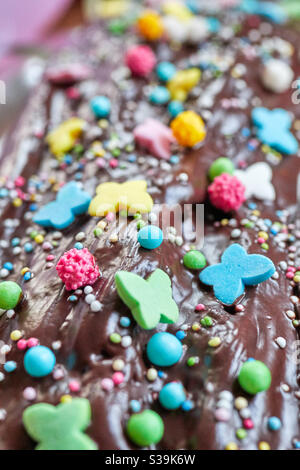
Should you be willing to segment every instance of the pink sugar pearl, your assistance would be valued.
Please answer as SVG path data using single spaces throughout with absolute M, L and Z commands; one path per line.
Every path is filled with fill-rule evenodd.
M 229 421 L 230 417 L 231 416 L 229 411 L 225 408 L 220 408 L 215 411 L 215 417 L 217 421 L 219 421 L 224 422 Z
M 27 341 L 24 339 L 20 339 L 17 343 L 17 348 L 20 350 L 25 350 L 27 347 Z
M 75 248 L 64 253 L 64 254 L 60 259 L 56 267 L 59 276 L 65 284 L 66 290 L 75 290 L 83 286 L 94 284 L 100 275 L 100 272 L 93 255 L 86 248 L 79 250 Z
M 196 305 L 195 310 L 199 312 L 200 311 L 206 310 L 205 309 L 205 308 L 204 304 L 199 303 L 199 304 Z
M 36 390 L 32 387 L 26 387 L 23 392 L 23 396 L 26 400 L 31 401 L 35 400 L 37 395 Z
M 110 391 L 114 386 L 114 381 L 109 378 L 105 378 L 101 381 L 101 385 L 102 389 L 106 391 Z
M 108 212 L 110 213 L 107 213 L 106 217 L 105 217 L 107 221 L 112 222 L 115 218 L 115 214 L 112 212 Z
M 248 418 L 244 420 L 243 423 L 243 427 L 246 429 L 252 429 L 254 426 L 253 421 L 249 418 Z
M 245 200 L 245 187 L 237 177 L 224 173 L 219 176 L 215 178 L 213 182 L 208 188 L 208 192 L 210 200 L 213 206 L 225 212 L 230 212 L 230 211 L 239 209 L 239 208 Z
M 115 372 L 112 377 L 112 379 L 115 385 L 117 385 L 121 384 L 124 380 L 124 374 L 121 372 Z
M 37 338 L 31 337 L 33 338 L 29 338 L 27 341 L 27 347 L 29 348 L 34 347 L 38 345 L 39 345 L 39 340 Z
M 69 388 L 71 392 L 78 392 L 80 389 L 80 383 L 76 380 L 71 380 L 69 383 Z
M 149 75 L 153 69 L 156 63 L 156 59 L 155 55 L 149 46 L 143 45 L 137 45 L 139 46 L 134 46 L 127 51 L 125 58 L 126 65 L 128 66 L 131 71 L 133 75 L 144 77 Z

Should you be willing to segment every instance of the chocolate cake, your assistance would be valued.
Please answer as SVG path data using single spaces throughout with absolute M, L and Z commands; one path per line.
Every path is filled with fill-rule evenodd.
M 300 231 L 297 204 L 297 178 L 300 170 L 299 33 L 283 5 L 269 2 L 217 2 L 216 11 L 198 9 L 197 2 L 163 2 L 158 11 L 141 10 L 137 19 L 124 18 L 86 26 L 73 34 L 72 43 L 53 58 L 14 129 L 6 137 L 0 162 L 1 253 L 0 316 L 1 361 L 0 384 L 0 449 L 185 449 L 189 450 L 280 449 L 300 448 L 298 358 L 300 258 L 298 254 Z M 164 222 L 175 207 L 181 211 L 180 225 L 171 214 L 169 222 Z

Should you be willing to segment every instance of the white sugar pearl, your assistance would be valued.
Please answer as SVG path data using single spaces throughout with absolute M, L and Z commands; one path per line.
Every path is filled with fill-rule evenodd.
M 222 399 L 218 401 L 216 406 L 218 407 L 216 408 L 223 408 L 228 409 L 228 410 L 232 408 L 231 402 L 225 399 Z
M 18 255 L 20 254 L 22 250 L 21 247 L 16 247 L 14 248 L 13 249 L 13 255 Z
M 4 278 L 8 277 L 9 273 L 10 272 L 6 269 L 5 268 L 1 269 L 0 273 L 0 277 L 3 278 Z
M 222 391 L 221 391 L 219 395 L 219 399 L 221 399 L 232 402 L 233 400 L 233 396 L 231 392 L 226 390 Z
M 13 309 L 9 309 L 6 313 L 6 316 L 9 318 L 13 318 L 14 314 L 15 316 L 15 311 Z
M 4 380 L 5 377 L 3 373 L 1 371 L 0 373 L 0 382 Z
M 85 234 L 84 232 L 80 232 L 75 236 L 75 240 L 77 241 L 81 241 L 85 239 Z
M 101 310 L 101 305 L 99 301 L 96 300 L 92 302 L 91 305 L 91 309 L 93 312 L 97 312 Z
M 124 336 L 123 338 L 122 336 L 121 344 L 124 348 L 129 347 L 132 343 L 132 338 L 129 336 Z
M 294 73 L 290 66 L 283 61 L 278 59 L 271 59 L 266 62 L 263 69 L 261 78 L 263 84 L 267 89 L 276 93 L 281 93 L 287 91 L 291 85 L 294 75 Z
M 91 303 L 94 302 L 96 299 L 95 295 L 91 294 L 88 294 L 85 298 L 85 302 L 89 304 L 93 304 Z
M 188 34 L 188 30 L 186 26 L 186 24 L 181 21 L 180 21 L 173 16 L 165 16 L 163 20 L 164 26 L 164 28 L 169 39 L 176 42 L 182 43 L 186 41 Z
M 192 43 L 197 43 L 204 39 L 208 36 L 209 32 L 208 25 L 207 21 L 203 18 L 199 17 L 193 17 L 188 23 L 188 41 Z
M 87 295 L 91 293 L 92 291 L 93 293 L 93 288 L 90 286 L 86 286 L 84 289 L 84 293 Z
M 275 340 L 275 341 L 280 348 L 283 349 L 286 347 L 286 342 L 285 338 L 281 337 L 277 337 Z
M 244 419 L 250 418 L 251 414 L 250 409 L 248 408 L 245 408 L 241 409 L 239 413 L 240 413 L 240 416 Z

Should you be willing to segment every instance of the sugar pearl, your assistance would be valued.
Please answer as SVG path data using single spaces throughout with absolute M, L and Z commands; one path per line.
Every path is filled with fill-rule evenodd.
M 281 93 L 288 90 L 294 77 L 294 73 L 290 66 L 283 61 L 278 59 L 269 59 L 266 63 L 263 68 L 261 77 L 263 85 L 269 90 L 277 93 Z

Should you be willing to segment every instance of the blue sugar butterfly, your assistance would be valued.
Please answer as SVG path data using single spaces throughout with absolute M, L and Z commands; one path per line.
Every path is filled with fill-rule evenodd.
M 34 222 L 44 227 L 53 227 L 59 230 L 66 228 L 75 220 L 75 216 L 83 213 L 87 211 L 91 200 L 91 196 L 87 192 L 83 191 L 75 181 L 73 181 L 68 183 L 58 192 L 56 200 L 47 204 L 39 210 L 33 219 Z
M 246 286 L 254 286 L 270 278 L 275 273 L 275 267 L 271 260 L 263 255 L 255 254 L 248 255 L 244 248 L 238 244 L 233 244 L 225 250 L 221 258 L 221 263 L 216 265 L 210 266 L 204 269 L 200 274 L 200 280 L 205 284 L 213 286 L 215 296 L 221 302 L 226 305 L 232 305 L 238 297 L 243 294 Z
M 252 119 L 254 124 L 257 128 L 257 137 L 262 143 L 266 144 L 280 152 L 287 154 L 293 154 L 297 153 L 299 145 L 297 140 L 291 132 L 290 129 L 292 124 L 292 120 L 289 114 L 286 110 L 279 108 L 273 110 L 269 110 L 263 107 L 259 107 L 252 110 Z

